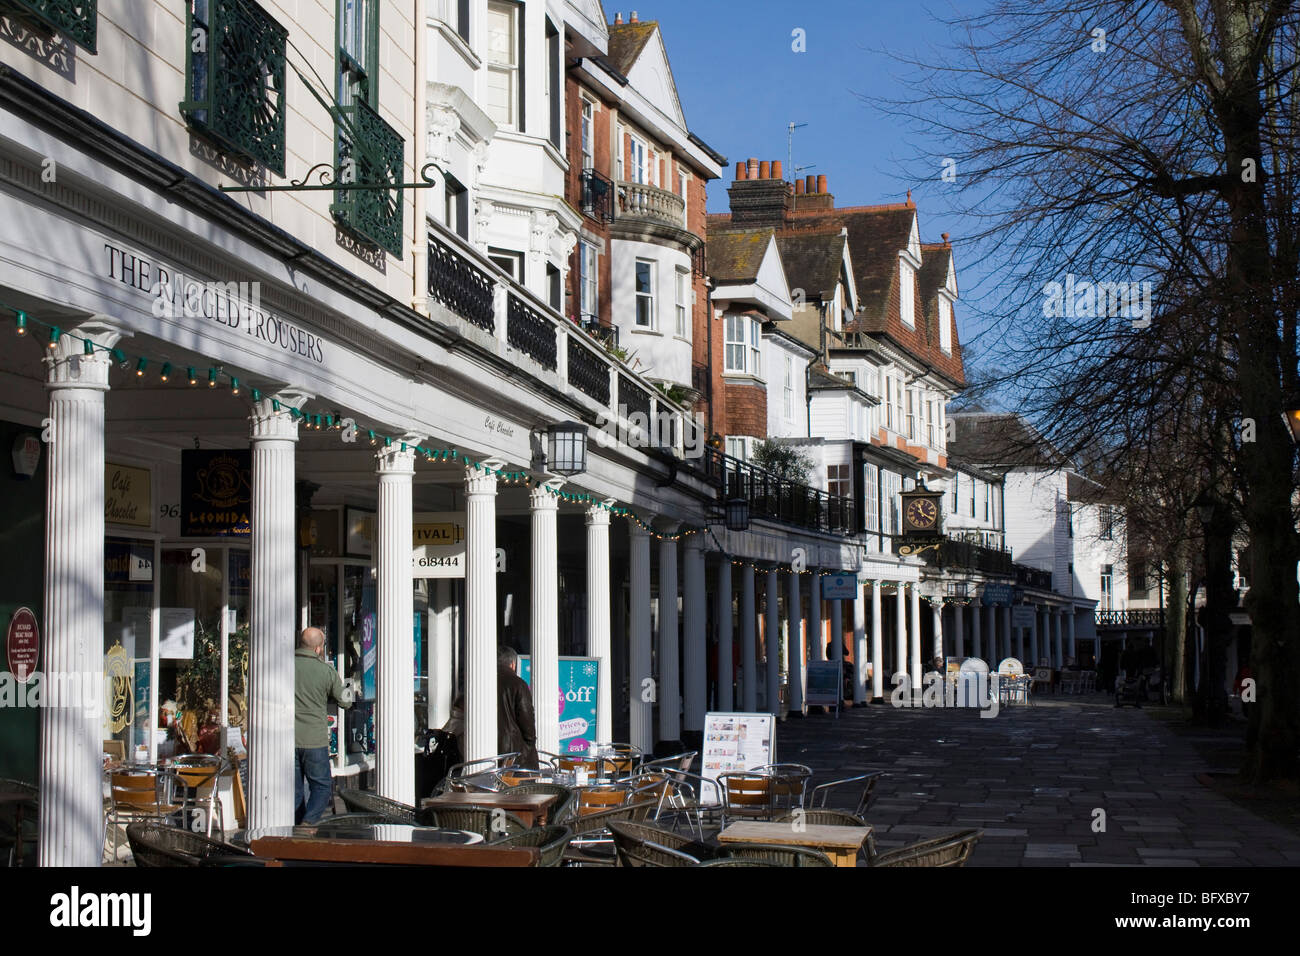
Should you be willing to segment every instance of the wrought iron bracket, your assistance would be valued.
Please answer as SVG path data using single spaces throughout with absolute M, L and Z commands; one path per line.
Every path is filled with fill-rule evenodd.
M 936 541 L 924 544 L 904 544 L 899 546 L 898 550 L 898 554 L 904 556 L 912 556 L 921 554 L 927 551 L 933 550 L 938 551 L 941 547 L 944 541 Z
M 338 170 L 330 163 L 320 163 L 313 167 L 299 180 L 292 180 L 289 185 L 277 186 L 218 186 L 219 191 L 227 193 L 299 191 L 332 191 L 365 190 L 381 191 L 432 188 L 438 183 L 429 176 L 431 168 L 445 177 L 446 173 L 438 163 L 428 162 L 420 170 L 421 182 L 405 183 L 366 183 L 338 181 Z M 320 181 L 316 184 L 309 183 L 313 176 Z

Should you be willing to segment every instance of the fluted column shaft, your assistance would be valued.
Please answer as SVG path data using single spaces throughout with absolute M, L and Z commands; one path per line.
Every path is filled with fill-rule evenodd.
M 945 656 L 943 616 L 943 605 L 940 599 L 931 605 L 932 617 L 932 658 L 938 658 L 941 664 Z
M 907 605 L 906 588 L 904 582 L 896 582 L 896 638 L 894 667 L 896 672 L 907 674 L 911 666 L 908 660 L 907 631 Z
M 670 536 L 660 539 L 659 581 L 658 652 L 660 678 L 658 691 L 659 717 L 659 739 L 668 742 L 679 741 L 681 733 L 680 718 L 679 626 L 678 545 Z
M 913 583 L 911 587 L 911 625 L 910 648 L 911 655 L 910 674 L 913 690 L 921 690 L 922 683 L 923 663 L 921 657 L 921 629 L 919 584 Z
M 452 600 L 453 579 L 442 578 L 432 581 L 432 592 L 430 602 L 429 653 L 429 728 L 441 728 L 450 718 L 454 694 L 454 649 L 456 641 L 455 617 L 456 607 Z
M 629 523 L 630 547 L 629 592 L 630 644 L 630 743 L 646 753 L 652 752 L 654 742 L 653 709 L 655 690 L 651 681 L 652 668 L 650 562 L 649 534 L 634 523 Z
M 717 706 L 720 711 L 727 712 L 732 711 L 735 705 L 734 696 L 732 584 L 732 565 L 730 557 L 724 553 L 720 558 L 717 574 L 716 614 L 718 624 L 717 697 Z
M 1074 608 L 1072 605 L 1066 612 L 1067 641 L 1068 655 L 1077 662 L 1075 622 L 1075 617 Z
M 740 615 L 742 642 L 741 646 L 742 656 L 741 661 L 743 672 L 742 704 L 744 712 L 757 712 L 757 684 L 756 611 L 754 569 L 748 565 L 741 565 L 741 594 Z
M 496 529 L 496 501 L 498 480 L 496 475 L 470 466 L 466 471 L 466 580 L 465 584 L 466 634 L 465 679 L 465 760 L 476 760 L 499 753 L 498 735 Z M 540 686 L 534 678 L 533 687 Z
M 378 639 L 376 724 L 376 790 L 380 796 L 413 806 L 416 801 L 412 747 L 415 735 L 411 692 L 414 686 L 412 549 L 413 545 L 412 481 L 414 473 L 414 443 L 386 447 L 377 455 L 378 501 L 376 520 L 377 611 Z
M 532 685 L 537 749 L 559 754 L 560 742 L 558 701 L 556 694 L 560 684 L 558 671 L 559 637 L 557 516 L 558 501 L 551 489 L 544 485 L 533 487 L 530 493 L 531 531 L 531 570 L 530 603 Z
M 297 407 L 287 396 L 280 396 L 281 409 L 276 412 L 272 398 L 257 403 L 252 418 L 251 574 L 249 664 L 249 776 L 248 827 L 292 826 L 295 814 L 294 746 L 296 614 L 293 587 L 295 560 L 295 473 L 294 450 L 299 427 L 286 406 Z
M 983 609 L 978 602 L 972 602 L 971 607 L 972 657 L 983 659 L 982 634 L 982 621 Z
M 821 575 L 818 569 L 813 569 L 810 579 L 810 589 L 807 634 L 807 640 L 810 645 L 811 656 L 814 661 L 825 661 L 824 630 L 822 620 Z
M 953 656 L 960 658 L 965 657 L 965 647 L 964 606 L 954 603 L 951 608 L 953 623 Z
M 38 665 L 41 670 L 39 862 L 41 866 L 98 866 L 101 861 L 103 807 L 101 789 L 101 768 L 103 707 L 105 394 L 108 389 L 109 357 L 100 350 L 93 356 L 80 355 L 83 343 L 66 335 L 46 361 L 49 399 L 45 557 L 44 641 Z M 105 328 L 95 335 L 85 326 L 77 333 L 90 334 L 103 348 L 115 346 L 119 335 Z
M 684 617 L 683 626 L 685 657 L 683 669 L 684 675 L 684 727 L 686 731 L 698 732 L 703 730 L 707 703 L 707 656 L 705 576 L 706 572 L 701 540 L 698 535 L 692 535 L 685 542 L 683 566 L 683 593 Z
M 1062 609 L 1057 608 L 1052 611 L 1052 626 L 1054 642 L 1054 659 L 1053 664 L 1058 670 L 1064 666 L 1064 658 Z
M 613 739 L 612 716 L 612 670 L 610 584 L 610 512 L 604 507 L 591 507 L 586 513 L 585 520 L 587 531 L 587 656 L 599 658 L 597 701 L 597 724 L 594 732 L 596 741 L 609 742 Z
M 858 579 L 853 606 L 853 630 L 854 634 L 853 655 L 853 670 L 854 674 L 853 699 L 855 704 L 864 704 L 866 700 L 866 670 L 865 665 L 867 653 L 865 630 L 865 600 L 862 581 Z
M 779 715 L 779 626 L 779 590 L 776 569 L 771 569 L 766 572 L 765 626 L 764 648 L 765 652 L 766 710 L 774 715 Z
M 789 689 L 789 713 L 802 715 L 804 707 L 804 652 L 802 603 L 800 591 L 801 575 L 792 571 L 790 575 L 787 599 L 788 634 L 787 639 L 787 669 Z
M 995 663 L 1000 663 L 1000 660 L 1011 656 L 1012 643 L 1011 630 L 1011 609 L 1008 605 L 998 609 L 998 614 L 1001 618 L 1001 632 L 998 636 L 998 644 L 1001 649 L 997 654 L 998 659 Z
M 871 698 L 879 701 L 883 696 L 883 633 L 881 580 L 872 580 L 872 633 L 871 637 L 872 685 Z

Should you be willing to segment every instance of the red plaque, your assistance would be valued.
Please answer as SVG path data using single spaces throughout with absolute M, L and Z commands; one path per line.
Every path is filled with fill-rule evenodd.
M 20 683 L 27 683 L 35 673 L 39 659 L 39 636 L 36 618 L 30 609 L 24 607 L 18 609 L 13 613 L 8 628 L 6 644 L 8 667 Z

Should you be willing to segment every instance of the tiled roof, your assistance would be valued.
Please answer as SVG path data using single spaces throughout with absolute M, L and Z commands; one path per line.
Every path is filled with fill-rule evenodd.
M 607 59 L 619 73 L 626 76 L 644 48 L 650 37 L 658 26 L 657 21 L 641 21 L 636 23 L 616 24 L 609 24 L 609 45 Z
M 751 281 L 756 279 L 773 230 L 765 228 L 722 231 L 716 230 L 710 231 L 707 240 L 707 259 L 709 275 L 719 282 Z
M 1030 467 L 1069 468 L 1069 463 L 1053 446 L 1019 415 L 1004 413 L 955 413 L 948 416 L 956 431 L 953 439 L 948 442 L 947 451 L 952 464 L 968 464 L 1006 470 Z
M 789 284 L 792 289 L 804 289 L 806 298 L 810 299 L 822 293 L 833 290 L 839 277 L 846 238 L 837 230 L 828 232 L 787 234 L 776 237 Z

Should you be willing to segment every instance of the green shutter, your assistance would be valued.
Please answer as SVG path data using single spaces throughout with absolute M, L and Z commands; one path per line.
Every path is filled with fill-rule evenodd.
M 368 105 L 359 100 L 340 111 L 355 132 L 360 143 L 353 144 L 346 127 L 340 127 L 338 153 L 339 182 L 352 181 L 359 185 L 392 187 L 337 190 L 331 212 L 338 222 L 348 230 L 400 258 L 403 254 L 403 194 L 401 188 L 404 165 L 404 139 Z
M 63 35 L 92 54 L 97 53 L 97 0 L 10 0 L 10 2 L 49 28 Z

